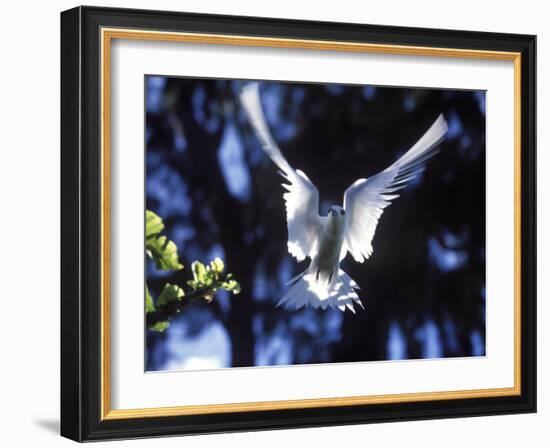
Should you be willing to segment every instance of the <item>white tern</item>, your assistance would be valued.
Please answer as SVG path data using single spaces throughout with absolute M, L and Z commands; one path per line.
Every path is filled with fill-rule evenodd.
M 348 252 L 358 263 L 363 263 L 373 252 L 372 241 L 379 220 L 385 208 L 398 196 L 397 191 L 402 189 L 425 169 L 425 162 L 437 153 L 436 145 L 443 139 L 448 127 L 443 115 L 439 116 L 422 137 L 402 156 L 386 169 L 368 178 L 356 180 L 344 193 L 343 206 L 334 205 L 329 209 L 328 216 L 319 216 L 319 192 L 303 171 L 292 168 L 283 155 L 271 135 L 263 112 L 257 82 L 243 87 L 240 97 L 249 120 L 264 151 L 277 166 L 287 183 L 282 184 L 287 191 L 283 195 L 286 207 L 288 234 L 288 252 L 300 262 L 307 257 L 311 259 L 309 268 L 289 281 L 290 287 L 278 304 L 297 309 L 306 306 L 325 309 L 329 307 L 355 312 L 354 303 L 364 307 L 356 291 L 359 287 L 356 282 L 339 267 Z

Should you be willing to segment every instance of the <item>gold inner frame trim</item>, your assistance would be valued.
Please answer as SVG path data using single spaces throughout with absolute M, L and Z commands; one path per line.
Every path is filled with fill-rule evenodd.
M 149 31 L 134 29 L 101 28 L 101 209 L 102 213 L 101 220 L 101 329 L 100 346 L 101 363 L 100 382 L 101 386 L 100 409 L 102 420 L 193 415 L 253 411 L 295 409 L 389 403 L 509 396 L 521 394 L 521 219 L 521 53 L 449 48 L 410 46 L 298 39 L 269 38 L 245 36 Z M 369 53 L 375 53 L 432 57 L 445 57 L 513 61 L 514 65 L 514 363 L 514 387 L 467 390 L 342 397 L 200 405 L 127 409 L 111 409 L 110 370 L 110 147 L 110 52 L 112 39 L 122 39 L 222 45 L 229 45 Z

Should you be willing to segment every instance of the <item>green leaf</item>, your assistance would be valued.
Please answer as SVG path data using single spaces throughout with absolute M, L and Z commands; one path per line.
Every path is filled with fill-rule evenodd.
M 178 286 L 173 284 L 167 283 L 164 287 L 161 293 L 158 298 L 157 302 L 157 306 L 162 306 L 170 302 L 175 300 L 179 300 L 185 296 L 184 292 L 182 288 Z
M 165 235 L 157 237 L 153 237 L 146 240 L 146 252 L 155 262 L 157 268 L 165 271 L 172 270 L 178 270 L 183 268 L 183 265 L 179 263 L 179 259 L 176 246 L 174 242 L 170 241 Z
M 204 282 L 204 286 L 210 287 L 211 286 L 216 282 L 218 278 L 218 273 L 217 275 L 216 271 L 212 270 L 210 266 L 206 266 L 206 273 Z
M 145 228 L 146 239 L 152 236 L 157 235 L 164 229 L 164 225 L 162 219 L 156 214 L 150 210 L 146 210 L 146 230 Z
M 170 325 L 171 324 L 167 321 L 160 321 L 158 322 L 157 322 L 149 328 L 150 330 L 158 332 L 164 332 Z
M 223 282 L 221 286 L 224 289 L 234 294 L 237 294 L 241 292 L 241 287 L 239 283 L 235 280 L 234 279 L 230 279 L 230 280 Z
M 218 257 L 216 257 L 212 262 L 211 260 L 210 266 L 213 271 L 219 274 L 221 274 L 224 270 L 224 262 Z
M 146 313 L 154 312 L 155 308 L 153 300 L 148 289 L 147 285 L 145 285 L 146 290 L 145 291 L 145 307 Z
M 195 284 L 199 286 L 205 284 L 207 279 L 207 273 L 205 265 L 199 261 L 194 261 L 192 264 L 192 270 Z

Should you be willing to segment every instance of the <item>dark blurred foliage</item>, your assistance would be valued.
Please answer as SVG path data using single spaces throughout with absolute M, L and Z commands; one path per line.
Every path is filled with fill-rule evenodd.
M 219 255 L 240 282 L 243 290 L 237 297 L 220 293 L 213 303 L 188 307 L 164 334 L 147 333 L 147 370 L 153 370 L 467 356 L 485 354 L 485 92 L 469 91 L 267 82 L 260 83 L 263 106 L 274 137 L 292 166 L 305 172 L 320 191 L 322 215 L 331 204 L 341 204 L 344 190 L 358 178 L 371 176 L 391 164 L 425 132 L 441 112 L 449 122 L 448 135 L 422 177 L 415 180 L 383 214 L 374 237 L 374 254 L 362 265 L 347 257 L 342 266 L 358 283 L 365 309 L 354 314 L 331 310 L 286 310 L 274 307 L 286 289 L 284 282 L 305 268 L 307 262 L 299 264 L 287 253 L 287 233 L 281 181 L 275 167 L 262 151 L 238 102 L 238 92 L 247 81 L 146 77 L 146 176 L 146 206 L 163 217 L 167 235 L 176 242 L 185 270 L 167 274 L 147 265 L 147 281 L 155 297 L 166 282 L 184 284 L 192 260 L 209 261 Z

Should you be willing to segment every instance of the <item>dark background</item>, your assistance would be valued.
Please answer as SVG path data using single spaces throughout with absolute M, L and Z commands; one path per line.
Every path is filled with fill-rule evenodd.
M 190 263 L 195 260 L 206 262 L 219 255 L 241 284 L 242 292 L 234 297 L 220 292 L 211 304 L 196 302 L 179 315 L 165 333 L 147 332 L 147 370 L 218 368 L 222 367 L 404 359 L 485 355 L 485 92 L 471 91 L 263 82 L 260 87 L 263 105 L 272 133 L 292 167 L 303 170 L 320 191 L 321 215 L 333 204 L 341 204 L 344 190 L 358 178 L 371 176 L 391 164 L 425 132 L 441 112 L 450 124 L 448 134 L 422 177 L 413 181 L 383 214 L 373 240 L 374 253 L 364 264 L 355 263 L 348 254 L 341 267 L 361 286 L 359 294 L 366 309 L 353 314 L 332 310 L 286 310 L 274 307 L 286 289 L 284 283 L 308 264 L 299 264 L 287 253 L 287 232 L 281 181 L 274 165 L 263 152 L 238 102 L 238 93 L 246 81 L 150 77 L 146 78 L 146 206 L 165 219 L 165 232 L 177 245 L 185 270 L 169 273 L 157 271 L 149 260 L 146 280 L 155 298 L 167 281 L 183 285 L 190 276 Z

